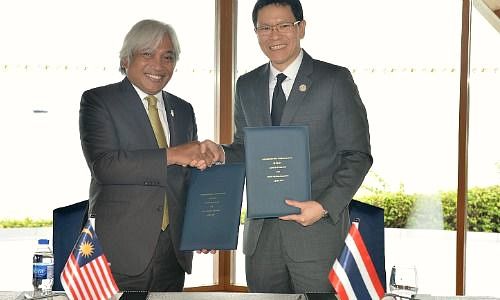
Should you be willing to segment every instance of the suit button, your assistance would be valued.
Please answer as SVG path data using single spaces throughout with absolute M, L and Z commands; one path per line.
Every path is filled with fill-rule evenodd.
M 158 206 L 157 209 L 158 212 L 161 212 L 163 210 L 163 206 Z

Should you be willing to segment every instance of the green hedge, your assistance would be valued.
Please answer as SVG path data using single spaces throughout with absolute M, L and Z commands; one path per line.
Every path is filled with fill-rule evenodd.
M 469 190 L 467 203 L 468 219 L 468 228 L 470 231 L 487 232 L 500 232 L 500 185 L 493 186 L 482 188 L 473 188 Z M 456 214 L 456 192 L 444 192 L 442 195 L 443 206 L 445 215 L 445 229 L 456 230 L 456 218 L 454 217 Z
M 456 191 L 447 191 L 432 195 L 408 194 L 404 192 L 403 185 L 398 192 L 389 192 L 379 189 L 373 189 L 371 195 L 367 196 L 359 197 L 358 200 L 383 208 L 385 217 L 385 227 L 394 228 L 430 228 L 452 230 L 456 230 Z M 485 232 L 500 232 L 500 184 L 488 187 L 476 187 L 469 189 L 468 198 L 468 227 L 469 231 Z M 34 220 L 30 218 L 26 218 L 22 220 L 0 220 L 0 228 L 49 227 L 53 225 L 51 220 Z M 244 223 L 245 213 L 245 209 L 243 209 L 241 217 L 241 223 Z
M 18 220 L 10 219 L 4 220 L 0 220 L 0 228 L 26 228 L 45 227 L 51 227 L 52 225 L 52 220 L 34 220 L 30 218 L 24 218 L 26 219 Z
M 405 194 L 401 191 L 396 192 L 380 192 L 373 195 L 364 197 L 358 200 L 384 209 L 384 219 L 385 227 L 403 228 L 406 225 L 408 217 L 415 202 L 415 196 Z
M 360 197 L 359 200 L 379 207 L 384 208 L 385 220 L 385 227 L 398 228 L 433 228 L 451 230 L 456 230 L 456 191 L 451 191 L 441 192 L 435 195 L 406 194 L 401 188 L 398 192 L 375 191 L 372 195 Z M 476 187 L 469 189 L 468 196 L 468 230 L 480 232 L 500 232 L 500 184 L 488 187 Z

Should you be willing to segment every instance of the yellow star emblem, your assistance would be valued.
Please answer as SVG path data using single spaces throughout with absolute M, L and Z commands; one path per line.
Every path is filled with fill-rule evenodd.
M 91 256 L 94 252 L 94 245 L 90 242 L 85 241 L 85 242 L 82 243 L 79 248 L 79 253 L 83 256 L 87 258 Z

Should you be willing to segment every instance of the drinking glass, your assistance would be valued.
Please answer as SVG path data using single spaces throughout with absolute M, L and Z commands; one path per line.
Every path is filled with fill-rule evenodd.
M 391 272 L 389 286 L 391 293 L 396 295 L 404 299 L 410 299 L 417 294 L 417 272 L 415 266 L 393 266 Z

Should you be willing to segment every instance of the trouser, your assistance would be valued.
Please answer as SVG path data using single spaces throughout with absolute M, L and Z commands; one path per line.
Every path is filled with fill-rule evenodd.
M 136 276 L 131 276 L 123 274 L 113 273 L 118 286 L 121 291 L 140 291 L 163 292 L 181 292 L 184 286 L 185 274 L 176 257 L 169 231 L 169 226 L 168 228 L 160 233 L 158 242 L 152 258 L 144 272 Z
M 326 258 L 322 260 L 306 261 L 297 262 L 292 260 L 287 254 L 286 250 L 283 246 L 281 234 L 277 219 L 265 219 L 254 254 L 245 258 L 247 284 L 250 292 L 257 293 L 287 293 L 287 294 L 312 292 L 313 293 L 333 293 L 333 288 L 328 279 L 328 274 L 332 266 L 332 258 Z

